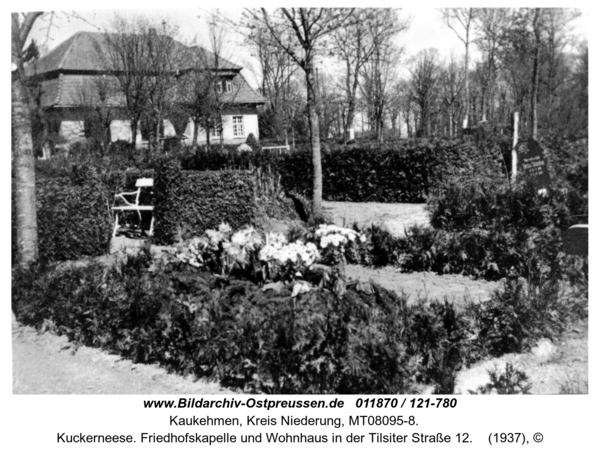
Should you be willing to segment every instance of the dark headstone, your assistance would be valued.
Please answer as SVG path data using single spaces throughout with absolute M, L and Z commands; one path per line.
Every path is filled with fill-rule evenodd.
M 519 142 L 516 147 L 518 159 L 518 170 L 524 177 L 532 182 L 538 190 L 547 188 L 550 183 L 550 178 L 544 158 L 543 150 L 540 144 L 534 138 L 529 138 L 528 140 Z
M 583 256 L 588 256 L 588 224 L 578 224 L 570 227 L 567 231 L 563 233 L 563 242 L 564 250 L 567 254 Z

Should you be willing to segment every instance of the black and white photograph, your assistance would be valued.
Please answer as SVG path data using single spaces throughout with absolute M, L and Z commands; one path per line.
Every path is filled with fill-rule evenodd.
M 395 424 L 417 427 L 419 415 L 407 409 L 435 405 L 449 409 L 468 398 L 497 403 L 490 395 L 529 395 L 568 400 L 590 394 L 588 306 L 589 260 L 588 113 L 588 28 L 593 26 L 589 10 L 573 7 L 412 6 L 256 7 L 188 3 L 183 6 L 127 4 L 116 10 L 83 3 L 75 9 L 11 12 L 11 397 L 44 395 L 174 396 L 188 408 L 202 408 L 217 397 L 223 402 L 302 395 L 310 399 L 354 396 L 355 414 L 376 414 L 376 395 L 405 410 Z M 336 430 L 360 421 L 356 415 L 337 422 L 328 409 L 308 425 L 327 426 L 328 440 L 262 433 L 262 443 L 343 442 Z M 350 435 L 347 441 L 368 444 L 411 441 L 410 432 L 384 434 Z M 472 443 L 473 435 L 456 433 L 413 436 L 413 443 Z M 206 424 L 252 426 L 257 420 L 225 412 L 217 423 L 205 412 Z M 79 443 L 79 429 L 66 427 L 47 444 Z M 288 426 L 287 416 L 260 414 L 260 425 Z M 160 435 L 135 432 L 132 442 L 155 443 Z M 490 433 L 484 444 L 506 443 L 508 434 Z M 538 433 L 525 433 L 517 444 L 538 444 Z M 231 428 L 219 443 L 236 443 Z

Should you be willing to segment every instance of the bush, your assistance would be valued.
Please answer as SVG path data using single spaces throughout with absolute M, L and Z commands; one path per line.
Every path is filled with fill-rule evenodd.
M 561 186 L 550 186 L 546 195 L 540 195 L 534 186 L 523 181 L 514 186 L 483 179 L 479 181 L 467 182 L 457 178 L 440 185 L 428 200 L 427 208 L 430 214 L 431 225 L 435 228 L 450 231 L 462 231 L 475 228 L 500 231 L 519 230 L 523 231 L 531 228 L 542 229 L 552 226 L 565 230 L 576 221 L 575 214 L 583 209 L 581 202 L 573 191 Z
M 256 167 L 260 167 L 267 171 L 276 169 L 281 156 L 268 150 L 266 151 L 259 150 L 251 152 L 238 151 L 236 147 L 227 147 L 223 150 L 219 148 L 212 147 L 208 150 L 204 149 L 199 149 L 194 153 L 187 151 L 180 155 L 181 165 L 182 169 L 187 170 L 207 171 L 228 170 L 250 170 Z
M 471 175 L 481 172 L 498 176 L 503 174 L 503 166 L 499 162 L 500 151 L 489 144 L 481 145 L 472 141 L 419 140 L 380 144 L 361 144 L 328 148 L 324 146 L 322 150 L 323 196 L 326 200 L 365 202 L 422 202 L 434 184 L 445 179 L 449 175 Z M 256 149 L 252 152 L 205 150 L 182 156 L 183 169 L 196 170 L 250 169 L 258 166 L 279 172 L 284 190 L 310 198 L 312 193 L 312 155 L 309 147 L 302 147 L 289 153 L 281 154 Z
M 470 334 L 469 326 L 465 317 L 456 311 L 455 307 L 447 301 L 443 304 L 435 301 L 426 306 L 422 301 L 411 312 L 411 317 L 407 332 L 407 350 L 412 355 L 417 355 L 420 360 L 422 380 L 427 383 L 435 383 L 435 394 L 452 394 L 454 390 L 456 373 L 463 365 L 467 365 L 472 362 L 467 340 Z
M 524 394 L 528 394 L 532 387 L 527 374 L 511 363 L 507 362 L 503 373 L 495 365 L 494 368 L 487 371 L 491 381 L 485 385 L 478 387 L 476 391 L 468 391 L 472 394 L 497 394 L 501 395 Z
M 260 143 L 253 133 L 250 133 L 247 138 L 245 143 L 251 147 L 253 152 L 258 152 L 262 150 Z
M 112 230 L 109 196 L 106 187 L 94 172 L 80 169 L 71 173 L 69 178 L 36 178 L 36 196 L 39 257 L 40 261 L 74 260 L 87 256 L 103 255 L 109 251 Z M 15 245 L 16 237 L 13 224 L 13 261 L 16 250 Z
M 469 175 L 484 171 L 488 174 L 502 175 L 502 168 L 491 153 L 480 149 L 475 142 L 421 140 L 369 145 L 363 144 L 339 147 L 330 151 L 322 150 L 323 184 L 323 197 L 327 200 L 336 201 L 408 203 L 423 202 L 433 184 L 445 179 L 447 175 L 460 174 Z M 311 161 L 312 157 L 309 149 L 301 149 L 287 155 L 281 160 L 279 169 L 284 187 L 310 197 L 312 189 Z
M 157 244 L 169 244 L 175 242 L 181 231 L 200 232 L 217 227 L 223 222 L 227 222 L 235 229 L 253 223 L 257 210 L 252 175 L 248 172 L 231 171 L 209 172 L 191 172 L 181 171 L 177 161 L 171 159 L 159 162 L 155 170 L 155 218 L 156 226 L 154 237 Z
M 138 362 L 157 362 L 174 371 L 218 378 L 223 384 L 266 393 L 371 393 L 386 394 L 411 392 L 416 382 L 437 383 L 438 392 L 451 392 L 454 374 L 463 362 L 465 323 L 450 305 L 424 306 L 413 309 L 407 307 L 406 299 L 375 285 L 350 285 L 342 295 L 321 288 L 292 297 L 292 284 L 282 286 L 279 292 L 263 289 L 247 281 L 224 280 L 208 273 L 156 264 L 153 268 L 146 252 L 106 269 L 97 263 L 78 267 L 45 268 L 37 266 L 13 273 L 13 309 L 19 321 L 39 327 L 45 326 L 67 336 L 74 342 L 107 349 Z
M 500 356 L 507 353 L 519 353 L 529 349 L 541 338 L 556 339 L 559 334 L 563 332 L 568 322 L 580 318 L 580 313 L 566 300 L 562 298 L 558 282 L 554 280 L 548 280 L 539 285 L 530 284 L 524 279 L 506 279 L 503 287 L 493 293 L 491 299 L 479 305 L 473 305 L 469 309 L 474 320 L 478 334 L 476 342 L 482 350 L 494 356 Z

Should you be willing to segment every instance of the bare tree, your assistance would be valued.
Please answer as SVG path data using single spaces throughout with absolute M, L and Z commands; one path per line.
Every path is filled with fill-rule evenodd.
M 419 108 L 420 114 L 420 119 L 417 134 L 419 136 L 429 136 L 431 133 L 431 122 L 437 95 L 437 86 L 439 82 L 439 74 L 438 53 L 436 49 L 425 49 L 416 56 L 413 63 L 411 82 L 411 91 L 413 100 Z
M 364 68 L 375 53 L 379 52 L 384 43 L 408 27 L 408 21 L 400 21 L 396 16 L 396 12 L 390 8 L 378 9 L 365 9 L 355 9 L 355 19 L 346 26 L 337 29 L 333 34 L 336 47 L 334 52 L 343 63 L 345 68 L 344 77 L 344 87 L 346 99 L 346 121 L 347 125 L 346 132 L 346 140 L 354 139 L 354 130 L 353 125 L 355 114 L 360 76 Z
M 90 84 L 87 84 L 80 89 L 78 102 L 84 110 L 84 130 L 86 137 L 90 137 L 98 141 L 102 149 L 106 152 L 111 142 L 111 123 L 116 118 L 119 100 L 117 87 L 114 79 L 105 75 L 100 75 L 94 77 Z
M 98 57 L 103 59 L 106 68 L 117 80 L 125 101 L 125 108 L 130 124 L 133 144 L 135 145 L 140 121 L 145 120 L 150 126 L 151 142 L 158 147 L 161 125 L 167 111 L 168 103 L 174 92 L 174 79 L 177 67 L 178 51 L 178 44 L 175 40 L 176 29 L 169 27 L 164 21 L 159 28 L 162 33 L 157 33 L 157 27 L 149 22 L 140 18 L 130 21 L 116 15 L 112 25 L 112 33 L 106 33 L 106 54 L 98 48 Z
M 246 15 L 246 25 L 248 29 L 246 39 L 252 48 L 260 66 L 260 78 L 261 92 L 269 101 L 268 105 L 269 131 L 280 140 L 285 140 L 286 146 L 288 143 L 288 132 L 292 124 L 292 116 L 289 115 L 296 106 L 290 106 L 291 88 L 292 82 L 296 75 L 298 66 L 290 61 L 290 56 L 277 45 L 266 25 L 254 17 Z
M 452 55 L 450 59 L 441 69 L 440 74 L 440 98 L 447 117 L 447 135 L 451 137 L 455 136 L 456 122 L 458 113 L 461 107 L 461 102 L 464 73 L 459 66 Z
M 38 245 L 35 186 L 35 161 L 33 150 L 31 120 L 31 112 L 35 110 L 34 102 L 27 86 L 25 68 L 26 61 L 25 48 L 29 35 L 34 24 L 44 12 L 31 12 L 27 13 L 11 13 L 11 60 L 12 64 L 11 85 L 11 107 L 13 159 L 15 186 L 16 233 L 17 237 L 18 262 L 20 266 L 25 266 L 38 258 Z
M 176 92 L 176 77 L 184 58 L 184 47 L 176 40 L 178 33 L 177 28 L 169 26 L 164 20 L 159 29 L 152 27 L 148 30 L 149 62 L 151 68 L 148 79 L 148 99 L 149 105 L 147 111 L 152 129 L 150 140 L 155 150 L 161 151 L 162 143 L 161 138 L 165 119 L 174 107 Z
M 472 40 L 471 33 L 479 10 L 475 8 L 447 8 L 443 10 L 443 17 L 448 27 L 452 29 L 465 46 L 465 56 L 464 65 L 465 77 L 464 82 L 465 86 L 464 93 L 464 102 L 465 108 L 463 124 L 463 130 L 469 127 L 470 108 L 469 75 L 469 46 Z
M 375 128 L 375 135 L 378 141 L 383 141 L 384 136 L 385 116 L 388 105 L 392 83 L 396 75 L 396 68 L 402 54 L 403 50 L 395 45 L 393 38 L 397 32 L 406 28 L 406 24 L 400 22 L 394 13 L 381 16 L 370 22 L 368 38 L 372 43 L 373 51 L 363 67 L 361 73 L 361 92 L 369 114 L 369 121 Z
M 288 54 L 292 60 L 304 71 L 305 75 L 307 91 L 307 106 L 311 141 L 313 172 L 313 194 L 312 207 L 314 215 L 320 215 L 322 211 L 322 180 L 320 136 L 316 97 L 315 70 L 315 58 L 322 50 L 321 46 L 326 38 L 339 28 L 348 24 L 353 15 L 353 9 L 317 8 L 278 8 L 273 14 L 264 9 L 258 10 L 248 10 L 248 14 L 266 26 L 278 47 Z
M 491 114 L 491 104 L 495 95 L 500 61 L 499 60 L 499 54 L 503 34 L 509 22 L 510 14 L 509 9 L 503 8 L 481 8 L 476 18 L 476 28 L 479 35 L 475 41 L 483 56 L 483 65 L 484 69 L 481 90 L 481 99 L 482 121 L 487 121 L 489 112 Z
M 209 39 L 209 50 L 194 44 L 187 53 L 183 73 L 179 75 L 177 100 L 192 120 L 194 125 L 192 143 L 193 149 L 198 149 L 197 145 L 199 130 L 203 129 L 206 135 L 207 148 L 210 146 L 211 135 L 218 135 L 222 145 L 223 140 L 223 117 L 227 109 L 233 105 L 240 88 L 229 73 L 227 69 L 228 62 L 223 57 L 226 33 L 224 28 L 219 27 L 214 17 L 210 17 L 207 23 Z

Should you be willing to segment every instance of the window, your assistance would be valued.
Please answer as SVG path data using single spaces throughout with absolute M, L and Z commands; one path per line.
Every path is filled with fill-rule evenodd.
M 215 86 L 217 93 L 231 93 L 233 90 L 233 81 L 230 79 L 226 80 L 221 80 L 215 81 Z
M 221 128 L 212 128 L 210 131 L 210 135 L 211 139 L 220 139 L 221 135 Z
M 234 116 L 233 119 L 233 134 L 235 138 L 244 137 L 243 118 L 242 116 Z

